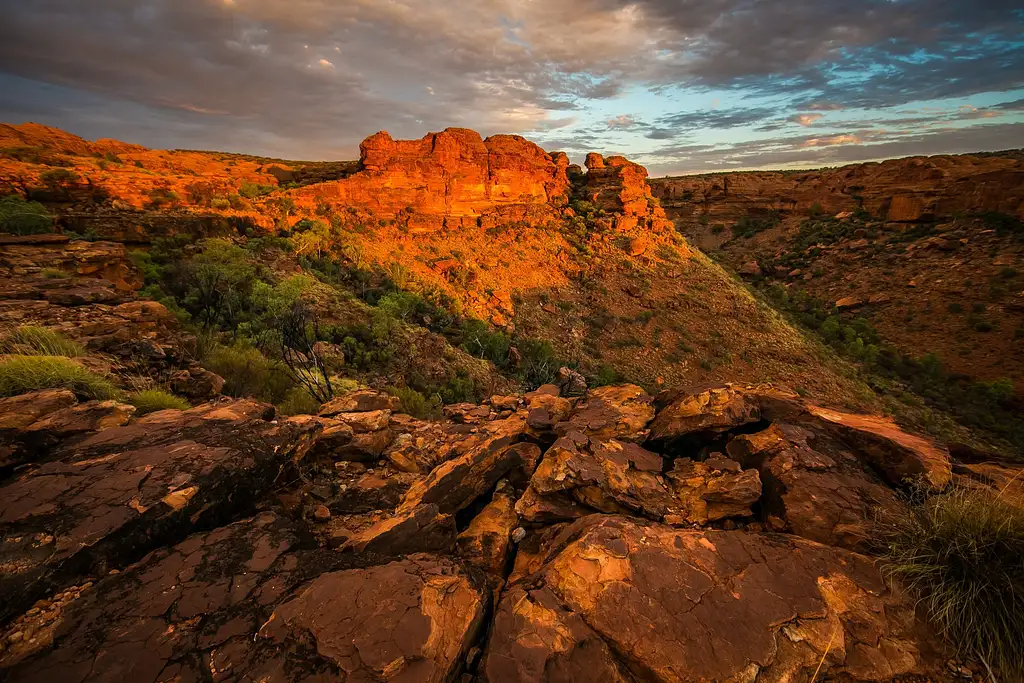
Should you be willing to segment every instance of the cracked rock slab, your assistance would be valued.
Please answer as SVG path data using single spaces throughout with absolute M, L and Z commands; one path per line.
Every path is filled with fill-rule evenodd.
M 617 439 L 628 441 L 642 442 L 647 436 L 647 426 L 655 416 L 654 399 L 640 387 L 635 385 L 622 385 L 601 387 L 588 391 L 585 398 L 564 427 L 556 425 L 556 430 L 561 434 L 575 431 L 596 439 Z
M 276 610 L 259 631 L 258 638 L 285 645 L 294 642 L 310 643 L 319 657 L 331 663 L 340 674 L 335 681 L 395 681 L 425 683 L 444 683 L 453 679 L 482 625 L 488 601 L 486 594 L 455 564 L 448 560 L 425 555 L 413 555 L 407 559 L 376 567 L 323 574 Z
M 292 461 L 305 455 L 322 428 L 314 418 L 295 418 L 276 423 L 263 420 L 268 406 L 244 400 L 212 403 L 189 411 L 160 411 L 130 425 L 103 430 L 61 449 L 56 460 L 43 465 L 0 487 L 0 617 L 6 617 L 21 604 L 35 600 L 49 583 L 69 580 L 82 573 L 101 572 L 133 562 L 155 546 L 180 539 L 195 526 L 215 524 L 254 505 Z
M 448 681 L 455 677 L 479 631 L 488 602 L 487 593 L 451 560 L 419 554 L 387 565 L 365 568 L 364 560 L 323 550 L 302 550 L 297 535 L 288 521 L 269 512 L 257 517 L 191 537 L 173 547 L 158 550 L 120 574 L 107 577 L 63 607 L 52 638 L 1 675 L 13 683 L 90 683 L 218 681 L 260 681 L 264 683 L 306 683 L 333 681 Z
M 889 592 L 870 558 L 793 537 L 729 531 L 688 531 L 619 517 L 595 516 L 579 521 L 555 540 L 541 569 L 523 579 L 504 595 L 497 609 L 496 627 L 482 666 L 488 683 L 572 680 L 561 673 L 584 665 L 592 671 L 629 672 L 638 680 L 664 682 L 760 680 L 808 680 L 821 662 L 821 674 L 844 675 L 857 679 L 882 680 L 919 669 L 920 644 L 917 640 L 912 602 Z

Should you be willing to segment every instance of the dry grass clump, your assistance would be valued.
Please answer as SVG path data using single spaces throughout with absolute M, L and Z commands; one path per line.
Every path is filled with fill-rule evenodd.
M 93 372 L 67 358 L 59 356 L 38 355 L 10 356 L 0 361 L 0 396 L 8 397 L 46 389 L 67 389 L 76 394 L 79 398 L 104 400 L 116 398 L 120 392 L 107 378 Z
M 1024 502 L 1010 500 L 1003 494 L 988 489 L 959 486 L 946 493 L 928 498 L 913 507 L 910 515 L 883 521 L 885 571 L 920 598 L 940 631 L 964 655 L 977 657 L 1010 680 L 1024 679 Z

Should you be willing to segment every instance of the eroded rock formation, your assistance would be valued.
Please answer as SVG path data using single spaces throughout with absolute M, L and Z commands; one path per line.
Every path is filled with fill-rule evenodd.
M 497 395 L 481 406 L 459 405 L 445 421 L 426 423 L 397 413 L 389 396 L 364 389 L 337 397 L 320 415 L 276 420 L 267 405 L 226 399 L 183 412 L 172 410 L 79 434 L 57 435 L 34 466 L 0 485 L 0 531 L 5 539 L 0 665 L 9 681 L 201 680 L 317 681 L 679 681 L 800 680 L 818 674 L 855 680 L 885 680 L 908 673 L 936 674 L 946 662 L 941 647 L 898 588 L 884 583 L 865 543 L 876 511 L 900 507 L 893 487 L 912 483 L 877 476 L 879 462 L 923 462 L 947 472 L 951 458 L 942 448 L 867 417 L 849 415 L 838 429 L 835 415 L 770 387 L 723 386 L 674 391 L 656 399 L 627 384 L 564 399 L 553 385 L 522 397 Z M 74 397 L 55 393 L 0 402 L 0 425 L 8 437 L 74 406 Z M 348 447 L 358 433 L 384 433 L 385 454 L 357 463 Z M 1006 467 L 957 465 L 975 486 L 1000 485 L 1014 476 Z M 928 477 L 916 464 L 890 471 Z M 870 428 L 871 440 L 848 430 Z
M 1014 156 L 960 155 L 909 158 L 846 166 L 832 170 L 800 172 L 755 172 L 689 176 L 651 180 L 654 195 L 662 200 L 673 217 L 684 218 L 707 214 L 711 222 L 729 222 L 760 211 L 806 211 L 816 205 L 829 214 L 862 208 L 891 222 L 906 223 L 944 219 L 959 214 L 995 212 L 1024 217 L 1024 160 Z

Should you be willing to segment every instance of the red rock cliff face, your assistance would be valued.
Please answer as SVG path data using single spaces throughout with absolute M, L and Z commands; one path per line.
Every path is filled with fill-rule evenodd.
M 519 136 L 497 135 L 483 140 L 478 133 L 465 129 L 450 128 L 440 133 L 432 133 L 419 140 L 393 140 L 387 132 L 380 132 L 366 139 L 361 146 L 362 171 L 340 181 L 298 191 L 299 197 L 320 196 L 333 203 L 354 207 L 381 214 L 395 214 L 411 209 L 411 213 L 455 217 L 476 217 L 502 205 L 563 204 L 568 194 L 567 159 L 563 154 L 550 155 L 536 145 Z
M 996 211 L 1024 218 L 1024 159 L 1012 157 L 962 155 L 907 158 L 803 173 L 763 172 L 721 174 L 659 179 L 651 181 L 656 196 L 662 199 L 671 216 L 681 218 L 706 214 L 713 220 L 731 221 L 758 210 L 801 211 L 818 205 L 827 212 L 852 210 L 861 205 L 874 215 L 892 222 L 915 222 L 945 219 L 955 214 Z
M 654 198 L 648 180 L 648 172 L 644 167 L 619 156 L 603 157 L 597 153 L 589 153 L 586 158 L 587 173 L 584 177 L 586 198 L 600 208 L 616 214 L 616 227 L 621 230 L 628 230 L 637 226 L 642 219 L 650 219 L 652 228 L 664 224 L 665 213 L 660 207 L 660 203 Z

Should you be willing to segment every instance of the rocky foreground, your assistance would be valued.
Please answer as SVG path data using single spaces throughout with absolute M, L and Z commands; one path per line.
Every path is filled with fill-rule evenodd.
M 885 584 L 871 555 L 872 528 L 878 514 L 901 514 L 900 487 L 940 488 L 955 478 L 979 486 L 1001 486 L 1018 474 L 1003 466 L 954 463 L 945 449 L 882 418 L 820 408 L 771 387 L 721 386 L 665 392 L 656 398 L 629 384 L 584 392 L 570 375 L 562 388 L 550 384 L 523 396 L 494 396 L 482 405 L 450 405 L 439 423 L 398 414 L 394 397 L 368 390 L 349 392 L 324 405 L 318 415 L 277 419 L 271 405 L 221 398 L 186 411 L 168 410 L 133 419 L 132 408 L 111 401 L 78 403 L 70 392 L 55 390 L 0 400 L 2 448 L 20 458 L 0 487 L 0 618 L 0 679 L 8 681 L 747 681 L 887 679 L 910 673 L 946 676 L 948 655 L 898 587 Z

